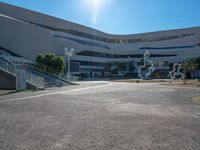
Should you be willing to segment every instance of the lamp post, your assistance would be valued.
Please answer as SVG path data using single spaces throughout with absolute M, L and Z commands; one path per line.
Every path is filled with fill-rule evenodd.
M 64 53 L 67 57 L 68 55 L 68 71 L 67 75 L 68 77 L 68 81 L 70 81 L 70 57 L 72 57 L 75 50 L 73 49 L 75 48 L 68 49 L 66 46 L 64 49 Z

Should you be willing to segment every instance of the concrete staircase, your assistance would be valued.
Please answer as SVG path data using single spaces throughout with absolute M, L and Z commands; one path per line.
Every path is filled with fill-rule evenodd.
M 51 74 L 45 71 L 39 69 L 31 65 L 24 65 L 26 64 L 22 65 L 26 71 L 27 70 L 30 71 L 39 76 L 42 76 L 44 79 L 44 87 L 46 88 L 53 87 L 57 87 L 71 85 L 75 84 L 66 80 L 66 79 L 59 76 L 57 76 L 53 74 Z
M 58 76 L 51 74 L 45 71 L 39 69 L 35 67 L 30 64 L 17 64 L 17 65 L 6 59 L 7 58 L 0 57 L 0 70 L 5 72 L 15 77 L 16 79 L 16 70 L 19 68 L 26 70 L 26 82 L 32 85 L 33 85 L 38 88 L 42 88 L 57 87 L 69 85 L 73 85 L 74 83 L 68 81 L 64 78 L 62 78 Z

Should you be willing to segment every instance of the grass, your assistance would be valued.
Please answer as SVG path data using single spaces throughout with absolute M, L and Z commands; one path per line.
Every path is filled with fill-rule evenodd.
M 199 103 L 200 105 L 200 96 L 198 96 L 194 98 L 195 102 Z
M 194 87 L 199 88 L 200 86 L 200 82 L 197 80 L 174 80 L 173 82 L 173 79 L 170 83 L 171 86 L 175 86 L 188 87 Z
M 16 91 L 14 90 L 0 90 L 0 96 L 9 94 L 10 93 L 14 93 Z

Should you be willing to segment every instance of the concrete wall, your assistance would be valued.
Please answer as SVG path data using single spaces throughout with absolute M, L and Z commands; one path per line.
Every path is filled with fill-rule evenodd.
M 0 89 L 7 89 L 12 90 L 16 89 L 16 80 L 15 76 L 12 75 L 1 70 L 0 71 Z

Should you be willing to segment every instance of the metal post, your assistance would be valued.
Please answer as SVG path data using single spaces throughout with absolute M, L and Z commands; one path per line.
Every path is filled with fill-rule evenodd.
M 70 55 L 68 55 L 68 81 L 70 81 Z
M 68 81 L 70 81 L 70 57 L 73 56 L 74 50 L 74 48 L 69 49 L 66 47 L 65 46 L 64 52 L 67 57 L 68 55 L 68 71 L 67 75 L 68 77 Z

